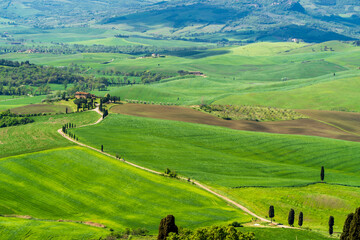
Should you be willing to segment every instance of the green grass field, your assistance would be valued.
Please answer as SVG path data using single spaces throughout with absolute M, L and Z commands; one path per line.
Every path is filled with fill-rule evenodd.
M 0 99 L 0 111 L 4 111 L 8 109 L 16 108 L 25 106 L 31 104 L 36 104 L 41 102 L 43 98 L 44 100 L 45 98 L 45 96 L 26 97 L 20 97 L 10 98 L 6 98 L 9 96 L 6 96 L 2 99 Z
M 357 159 L 360 149 L 360 143 L 316 137 L 259 133 L 238 131 L 219 127 L 204 125 L 111 114 L 105 121 L 95 126 L 71 130 L 78 136 L 80 141 L 97 148 L 104 144 L 104 151 L 114 154 L 119 154 L 127 160 L 149 168 L 161 171 L 168 167 L 172 170 L 176 170 L 180 175 L 201 181 L 226 194 L 235 200 L 243 203 L 251 209 L 265 217 L 271 200 L 279 208 L 282 215 L 279 220 L 286 224 L 287 214 L 291 207 L 301 209 L 307 217 L 306 226 L 316 230 L 326 231 L 329 214 L 334 214 L 339 221 L 335 229 L 340 230 L 344 220 L 350 210 L 356 208 L 360 203 L 353 194 L 358 194 L 357 188 L 349 188 L 338 186 L 325 185 L 318 195 L 312 186 L 304 189 L 300 186 L 320 181 L 320 167 L 325 165 L 326 173 L 326 182 L 332 184 L 346 184 L 356 186 L 360 186 L 360 179 L 356 174 L 358 170 Z M 235 188 L 242 186 L 263 186 L 271 188 Z M 309 196 L 308 205 L 303 196 Z M 347 195 L 351 190 L 355 193 Z M 271 193 L 275 193 L 273 199 Z
M 301 108 L 330 110 L 334 108 L 346 108 L 350 111 L 359 111 L 358 105 L 354 104 L 360 100 L 354 89 L 358 88 L 360 73 L 358 69 L 360 56 L 360 48 L 347 43 L 334 41 L 315 45 L 290 43 L 257 43 L 239 47 L 230 47 L 218 49 L 213 49 L 196 53 L 189 51 L 168 55 L 164 58 L 150 58 L 140 59 L 124 54 L 112 54 L 108 53 L 64 55 L 38 54 L 11 54 L 3 55 L 4 58 L 14 60 L 29 60 L 33 63 L 56 66 L 68 66 L 73 63 L 90 67 L 89 74 L 96 74 L 97 70 L 119 70 L 123 72 L 139 71 L 147 71 L 170 74 L 176 74 L 178 70 L 201 71 L 208 77 L 198 77 L 194 78 L 180 77 L 163 81 L 159 84 L 129 86 L 121 87 L 110 87 L 109 94 L 119 96 L 125 99 L 134 99 L 161 103 L 168 102 L 186 105 L 206 103 L 227 104 L 250 104 L 270 106 L 285 108 Z M 125 41 L 123 39 L 106 38 L 110 45 L 114 41 Z M 335 51 L 319 51 L 326 45 Z M 108 64 L 101 64 L 110 60 L 114 60 Z M 61 89 L 61 87 L 54 87 L 54 89 Z M 152 43 L 141 42 L 151 45 Z
M 163 171 L 167 168 L 177 171 L 180 175 L 198 180 L 244 205 L 261 216 L 267 216 L 269 204 L 275 205 L 276 221 L 286 224 L 288 211 L 293 207 L 297 214 L 303 210 L 305 218 L 304 226 L 326 235 L 328 218 L 332 214 L 335 218 L 335 231 L 340 232 L 346 215 L 360 205 L 360 183 L 358 159 L 360 155 L 360 143 L 316 137 L 248 132 L 212 126 L 111 114 L 102 122 L 95 126 L 71 130 L 82 142 L 97 148 L 104 144 L 104 150 L 114 155 L 119 154 L 127 160 L 152 169 Z M 99 222 L 117 229 L 128 227 L 145 227 L 155 233 L 160 219 L 170 212 L 176 216 L 178 225 L 193 228 L 214 224 L 225 224 L 234 220 L 246 222 L 251 218 L 209 194 L 187 183 L 146 173 L 92 151 L 75 146 L 55 132 L 65 123 L 72 122 L 81 125 L 95 122 L 100 116 L 94 112 L 75 114 L 35 117 L 35 123 L 0 130 L 0 173 L 1 179 L 0 214 L 28 215 L 44 219 L 67 219 Z M 130 55 L 110 53 L 62 55 L 42 54 L 6 54 L 3 58 L 54 66 L 82 65 L 90 68 L 87 73 L 100 77 L 97 70 L 146 71 L 176 75 L 179 70 L 203 72 L 207 77 L 174 77 L 155 84 L 118 87 L 110 87 L 108 92 L 93 92 L 101 96 L 107 93 L 129 99 L 184 105 L 211 103 L 227 105 L 257 105 L 291 109 L 310 109 L 359 111 L 360 65 L 360 49 L 348 43 L 334 41 L 315 45 L 288 43 L 258 43 L 240 47 L 230 47 L 197 52 L 172 53 L 163 58 L 149 58 L 141 59 Z M 30 38 L 35 41 L 61 41 L 71 43 L 117 45 L 154 45 L 153 40 L 143 39 L 115 39 L 113 30 L 96 30 L 76 29 L 67 33 L 60 29 L 49 31 L 45 40 L 43 33 L 33 33 Z M 8 224 L 10 231 L 4 233 L 10 240 L 12 231 L 19 231 L 19 236 L 26 235 L 27 229 L 33 227 L 34 239 L 49 236 L 58 237 L 63 228 L 73 229 L 73 225 L 66 226 L 52 222 L 32 222 L 28 220 L 3 219 L 0 226 Z M 308 231 L 253 228 L 259 239 L 322 239 L 326 238 Z M 6 96 L 0 96 L 0 110 L 13 109 L 41 102 L 43 96 L 13 100 Z M 98 237 L 104 230 L 79 225 L 79 230 L 67 236 L 75 238 Z M 320 166 L 326 167 L 326 184 L 306 185 L 320 181 Z M 162 46 L 186 44 L 194 45 L 189 42 L 162 41 L 157 43 Z M 52 85 L 52 90 L 62 90 L 64 85 Z M 323 51 L 326 46 L 334 51 Z M 53 228 L 47 234 L 44 229 Z
M 46 239 L 71 240 L 77 239 L 79 240 L 98 239 L 105 236 L 109 234 L 109 229 L 105 229 L 87 226 L 82 224 L 74 223 L 42 221 L 21 219 L 11 218 L 0 218 L 0 230 L 1 238 L 5 240 L 21 239 L 42 240 Z
M 28 105 L 21 107 L 19 107 L 11 109 L 11 113 L 12 112 L 16 114 L 33 114 L 42 113 L 59 114 L 66 113 L 66 109 L 68 108 L 68 114 L 69 113 L 73 111 L 73 110 L 70 106 L 68 107 L 66 105 L 54 104 L 30 104 L 32 105 Z
M 331 239 L 333 238 L 326 237 L 317 233 L 313 232 L 298 230 L 281 229 L 275 228 L 262 228 L 247 227 L 239 229 L 244 232 L 254 232 L 257 240 L 267 240 L 271 239 L 288 240 L 322 240 Z
M 78 147 L 67 147 L 0 159 L 1 190 L 0 203 L 1 214 L 28 215 L 40 219 L 88 221 L 103 224 L 113 229 L 122 230 L 126 227 L 136 228 L 143 227 L 154 233 L 158 227 L 159 220 L 168 214 L 176 215 L 178 225 L 191 228 L 234 221 L 247 222 L 250 218 L 216 197 L 188 183 L 152 174 L 129 166 L 121 162 L 90 150 Z
M 360 178 L 355 174 L 358 169 L 356 164 L 360 149 L 360 143 L 306 136 L 282 135 L 239 131 L 220 127 L 205 125 L 111 114 L 105 121 L 95 126 L 71 130 L 78 136 L 79 140 L 97 148 L 104 144 L 105 151 L 115 154 L 119 154 L 132 161 L 144 166 L 162 171 L 167 167 L 177 171 L 184 176 L 193 178 L 212 185 L 229 187 L 248 186 L 289 186 L 319 181 L 320 166 L 324 165 L 327 170 L 327 181 L 331 183 L 339 183 L 360 186 Z M 96 133 L 96 138 L 92 137 Z
M 224 194 L 228 195 L 239 201 L 253 211 L 258 213 L 262 216 L 268 216 L 269 206 L 273 205 L 275 209 L 275 220 L 286 225 L 289 211 L 292 207 L 295 211 L 296 217 L 295 226 L 298 226 L 298 216 L 301 210 L 304 215 L 304 220 L 303 227 L 318 230 L 325 235 L 327 234 L 328 221 L 330 216 L 334 216 L 335 219 L 334 232 L 341 232 L 347 215 L 355 209 L 360 206 L 360 188 L 321 184 L 317 184 L 304 187 L 286 188 L 282 187 L 260 188 L 248 188 L 230 189 L 222 188 Z
M 94 112 L 86 112 L 82 113 L 62 115 L 44 116 L 32 118 L 36 121 L 30 124 L 12 127 L 2 128 L 0 130 L 0 158 L 3 157 L 44 150 L 54 148 L 69 146 L 74 145 L 72 143 L 61 136 L 57 132 L 65 123 L 73 123 L 78 126 L 93 123 L 101 116 Z

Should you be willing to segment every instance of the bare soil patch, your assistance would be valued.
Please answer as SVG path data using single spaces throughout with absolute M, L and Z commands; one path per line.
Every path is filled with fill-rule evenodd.
M 160 119 L 180 121 L 186 122 L 220 126 L 238 130 L 286 134 L 307 135 L 324 137 L 344 140 L 360 142 L 360 137 L 350 132 L 344 131 L 336 127 L 318 121 L 313 114 L 315 119 L 312 119 L 312 115 L 307 113 L 313 110 L 302 110 L 301 113 L 310 117 L 310 119 L 302 119 L 287 121 L 261 122 L 242 120 L 224 120 L 209 114 L 185 107 L 156 105 L 132 104 L 124 104 L 112 107 L 110 112 L 128 115 Z M 348 116 L 348 121 L 342 120 L 342 113 L 334 112 L 328 112 L 325 114 L 321 114 L 323 121 L 327 122 L 334 118 L 332 122 L 339 121 L 342 125 L 348 129 L 358 129 L 360 132 L 360 119 L 357 118 L 360 114 L 353 113 L 357 116 Z M 352 125 L 357 123 L 357 127 L 351 127 Z M 331 113 L 335 113 L 334 117 Z
M 297 111 L 314 119 L 320 120 L 336 126 L 352 133 L 360 135 L 360 113 L 339 112 L 335 111 L 331 111 L 309 110 L 297 110 Z

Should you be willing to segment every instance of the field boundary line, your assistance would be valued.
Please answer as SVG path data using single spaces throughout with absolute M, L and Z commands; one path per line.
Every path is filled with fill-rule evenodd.
M 244 206 L 238 203 L 223 195 L 212 190 L 207 186 L 195 180 L 189 181 L 184 177 L 178 177 L 178 179 L 183 180 L 192 183 L 202 189 L 209 193 L 218 197 L 228 203 L 250 215 L 262 221 L 262 222 L 271 223 L 271 221 L 256 214 Z M 68 136 L 63 132 L 61 127 L 57 132 L 62 136 L 72 142 L 83 147 L 93 150 L 99 153 L 127 164 L 137 168 L 154 174 L 163 176 L 164 174 L 160 172 L 141 166 L 131 162 L 126 161 L 123 159 L 118 159 L 117 157 L 90 146 L 77 141 L 73 139 Z M 102 117 L 94 123 L 81 126 L 77 127 L 78 128 L 95 125 L 99 123 L 103 120 L 103 114 L 98 107 L 92 111 L 96 111 Z M 272 224 L 278 227 L 283 228 L 300 229 L 298 228 L 284 225 L 280 225 L 272 220 Z

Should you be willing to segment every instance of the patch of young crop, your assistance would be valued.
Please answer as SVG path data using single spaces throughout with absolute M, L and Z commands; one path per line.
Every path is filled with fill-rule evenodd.
M 290 120 L 294 120 L 298 119 L 307 118 L 304 115 L 289 109 L 283 109 L 271 107 L 253 106 L 246 106 L 224 105 L 202 105 L 198 108 L 201 110 L 227 120 L 240 120 L 263 121 L 269 121 Z

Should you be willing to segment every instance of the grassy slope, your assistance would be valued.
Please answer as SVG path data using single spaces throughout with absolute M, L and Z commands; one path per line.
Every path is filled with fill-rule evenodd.
M 45 96 L 37 96 L 35 97 L 15 97 L 14 99 L 10 98 L 4 99 L 0 99 L 0 111 L 3 111 L 9 109 L 26 106 L 26 105 L 40 103 L 43 98 L 44 100 Z
M 28 105 L 21 107 L 19 107 L 11 109 L 11 113 L 12 112 L 16 114 L 28 114 L 47 113 L 57 114 L 65 113 L 67 108 L 65 105 L 51 104 L 30 104 L 32 105 Z M 68 113 L 72 112 L 72 108 L 70 107 L 68 107 Z
M 186 176 L 195 178 L 209 184 L 230 187 L 259 185 L 272 186 L 284 186 L 300 184 L 318 181 L 320 168 L 323 164 L 329 173 L 326 181 L 347 184 L 360 185 L 360 179 L 356 175 L 357 168 L 356 159 L 360 152 L 360 147 L 359 143 L 315 137 L 246 132 L 212 126 L 171 121 L 134 117 L 112 114 L 99 125 L 73 130 L 79 138 L 79 140 L 98 148 L 103 144 L 106 152 L 119 153 L 130 160 L 161 171 L 168 167 Z M 92 137 L 95 132 L 97 137 Z
M 222 223 L 237 220 L 241 222 L 251 219 L 216 197 L 202 190 L 187 183 L 159 176 L 136 169 L 116 160 L 104 156 L 91 150 L 78 147 L 70 147 L 43 151 L 41 152 L 0 159 L 0 173 L 3 183 L 1 187 L 0 206 L 2 214 L 28 215 L 43 219 L 65 219 L 97 222 L 119 230 L 128 227 L 144 227 L 155 233 L 160 219 L 168 214 L 175 214 L 178 224 L 187 227 L 196 227 Z
M 95 122 L 101 116 L 94 112 L 83 112 L 85 113 L 80 113 L 64 115 L 45 116 L 39 117 L 34 117 L 35 122 L 30 124 L 12 127 L 2 128 L 0 130 L 0 157 L 3 157 L 38 151 L 52 148 L 61 147 L 72 145 L 72 143 L 60 136 L 56 131 L 63 125 L 70 122 L 75 124 L 78 126 Z
M 335 81 L 327 82 L 288 91 L 277 91 L 258 93 L 253 93 L 241 95 L 233 95 L 214 102 L 215 104 L 254 105 L 281 107 L 296 109 L 302 109 L 306 108 L 310 109 L 327 110 L 336 110 L 342 108 L 344 108 L 350 111 L 360 111 L 360 107 L 357 103 L 359 100 L 359 95 L 357 89 L 360 89 L 360 77 L 354 77 L 341 79 Z
M 0 229 L 1 239 L 5 240 L 22 239 L 40 240 L 49 239 L 68 240 L 72 240 L 76 239 L 79 240 L 98 239 L 109 234 L 109 230 L 105 229 L 97 228 L 75 223 L 65 223 L 30 220 L 11 218 L 0 218 Z
M 91 67 L 90 73 L 96 73 L 96 70 L 120 70 L 125 72 L 149 70 L 153 72 L 175 73 L 179 70 L 198 71 L 204 72 L 208 77 L 188 78 L 182 78 L 157 84 L 115 88 L 111 88 L 110 94 L 120 96 L 125 99 L 134 99 L 158 102 L 170 102 L 188 105 L 204 102 L 213 102 L 224 98 L 221 102 L 243 104 L 243 98 L 247 98 L 251 94 L 259 94 L 259 100 L 253 101 L 257 104 L 267 103 L 264 99 L 269 91 L 274 95 L 284 96 L 276 103 L 283 108 L 293 93 L 288 91 L 300 91 L 303 95 L 308 94 L 307 99 L 301 107 L 308 108 L 315 108 L 310 102 L 318 102 L 327 110 L 329 105 L 325 100 L 317 101 L 318 96 L 322 95 L 322 86 L 316 87 L 321 83 L 330 83 L 334 81 L 346 81 L 350 86 L 342 88 L 337 95 L 332 96 L 334 107 L 345 107 L 352 108 L 353 102 L 358 100 L 357 95 L 353 95 L 353 99 L 349 100 L 350 103 L 343 103 L 344 96 L 351 95 L 351 91 L 358 81 L 359 73 L 356 69 L 359 64 L 359 49 L 349 44 L 337 42 L 324 43 L 332 47 L 336 51 L 318 51 L 312 52 L 312 48 L 320 49 L 324 46 L 289 43 L 258 43 L 245 46 L 212 50 L 196 55 L 178 57 L 174 56 L 168 56 L 164 58 L 129 59 L 129 55 L 115 54 L 81 54 L 62 56 L 38 54 L 11 54 L 3 56 L 9 59 L 22 60 L 29 59 L 34 63 L 58 66 L 64 66 L 75 63 Z M 301 92 L 308 86 L 314 88 L 305 93 Z M 334 84 L 328 87 L 333 91 L 338 85 Z M 106 65 L 100 64 L 113 59 L 114 61 Z M 286 77 L 289 81 L 281 81 Z M 273 104 L 276 99 L 268 103 Z M 337 76 L 332 77 L 335 71 Z
M 96 126 L 73 130 L 81 141 L 98 148 L 103 143 L 105 151 L 123 156 L 128 160 L 153 169 L 161 171 L 168 167 L 184 176 L 196 179 L 210 185 L 259 213 L 263 216 L 267 215 L 269 204 L 273 203 L 279 211 L 276 219 L 286 224 L 287 213 L 292 206 L 306 215 L 305 226 L 326 231 L 327 226 L 324 222 L 330 213 L 336 216 L 337 221 L 336 230 L 340 230 L 346 215 L 360 204 L 357 197 L 360 193 L 357 188 L 352 188 L 325 185 L 317 186 L 319 193 L 315 193 L 314 187 L 304 188 L 281 188 L 281 186 L 288 186 L 319 181 L 320 167 L 324 164 L 326 171 L 326 182 L 331 183 L 349 184 L 360 186 L 360 179 L 356 174 L 358 170 L 357 157 L 360 153 L 360 145 L 357 143 L 314 137 L 283 135 L 244 132 L 217 127 L 202 125 L 117 115 L 112 114 L 103 122 Z M 249 188 L 233 189 L 239 186 L 267 186 L 280 188 Z M 92 137 L 95 132 L 97 137 Z
M 268 216 L 269 206 L 272 205 L 275 207 L 275 221 L 287 224 L 288 213 L 292 207 L 295 211 L 296 215 L 295 227 L 297 223 L 299 212 L 302 211 L 304 215 L 304 222 L 303 227 L 320 230 L 325 234 L 327 233 L 327 225 L 330 216 L 334 216 L 335 220 L 334 232 L 341 232 L 343 225 L 348 214 L 356 209 L 360 204 L 360 190 L 359 188 L 320 184 L 305 187 L 289 188 L 273 187 L 275 188 L 258 188 L 222 189 L 224 193 L 237 199 L 254 211 L 263 216 Z
M 283 229 L 275 228 L 262 228 L 244 227 L 246 228 L 241 228 L 240 231 L 247 232 L 254 232 L 257 240 L 281 239 L 282 240 L 319 240 L 332 239 L 313 232 L 311 232 L 299 230 Z

